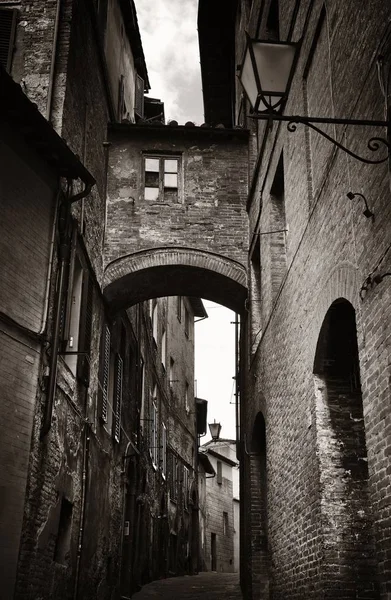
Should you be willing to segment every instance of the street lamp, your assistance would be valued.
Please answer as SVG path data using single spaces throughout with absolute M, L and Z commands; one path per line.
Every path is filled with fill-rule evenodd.
M 222 427 L 220 423 L 216 423 L 214 420 L 214 423 L 212 423 L 208 424 L 208 425 L 212 439 L 213 441 L 217 441 L 219 438 L 220 432 Z
M 377 159 L 368 159 L 358 155 L 347 148 L 313 124 L 315 123 L 324 124 L 369 126 L 376 127 L 390 127 L 390 121 L 316 117 L 295 115 L 287 116 L 282 114 L 288 95 L 300 49 L 300 43 L 266 41 L 252 38 L 246 33 L 247 42 L 242 63 L 240 70 L 239 79 L 251 106 L 251 117 L 268 121 L 288 121 L 287 129 L 291 132 L 295 132 L 298 124 L 305 124 L 314 130 L 354 158 L 369 164 L 379 164 L 388 160 L 388 154 L 385 158 Z M 377 151 L 381 146 L 385 146 L 389 154 L 391 147 L 390 142 L 384 138 L 373 137 L 368 140 L 368 148 L 372 151 Z

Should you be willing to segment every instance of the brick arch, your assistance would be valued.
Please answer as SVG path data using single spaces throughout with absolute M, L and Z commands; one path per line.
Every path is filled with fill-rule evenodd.
M 327 313 L 331 305 L 338 299 L 344 299 L 351 303 L 355 310 L 359 310 L 359 291 L 357 277 L 357 268 L 351 263 L 347 261 L 336 266 L 330 273 L 322 288 L 318 292 L 316 305 L 312 324 L 311 324 L 308 348 L 311 357 L 315 358 L 318 341 L 321 328 Z
M 173 295 L 183 295 L 201 297 L 221 304 L 239 313 L 243 312 L 247 293 L 247 270 L 241 263 L 213 253 L 186 248 L 164 247 L 133 253 L 115 260 L 106 266 L 104 280 L 104 295 L 113 313 L 149 298 Z

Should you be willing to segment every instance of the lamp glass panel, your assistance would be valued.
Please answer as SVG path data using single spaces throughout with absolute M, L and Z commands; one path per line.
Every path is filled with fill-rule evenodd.
M 240 80 L 252 106 L 254 108 L 258 94 L 256 81 L 250 55 L 249 48 L 247 47 L 245 54 L 241 73 Z
M 296 46 L 285 44 L 276 44 L 265 42 L 253 42 L 253 49 L 262 91 L 267 96 L 268 92 L 275 94 L 279 97 L 283 96 L 286 92 L 296 51 Z

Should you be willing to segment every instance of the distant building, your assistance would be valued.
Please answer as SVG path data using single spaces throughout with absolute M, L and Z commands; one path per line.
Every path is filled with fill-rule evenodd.
M 199 489 L 200 505 L 200 537 L 202 569 L 221 572 L 237 572 L 239 568 L 239 467 L 236 457 L 236 442 L 228 439 L 219 439 L 215 441 L 212 440 L 202 445 L 200 449 Z

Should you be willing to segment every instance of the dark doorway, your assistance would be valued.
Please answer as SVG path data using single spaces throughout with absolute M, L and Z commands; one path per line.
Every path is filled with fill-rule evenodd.
M 325 600 L 339 597 L 342 589 L 345 599 L 354 599 L 360 597 L 371 599 L 378 598 L 372 529 L 372 517 L 368 489 L 368 468 L 355 315 L 354 308 L 348 301 L 341 299 L 332 304 L 322 325 L 317 347 L 314 369 L 316 404 L 316 424 L 317 450 L 320 472 L 320 508 L 323 539 L 323 587 Z

